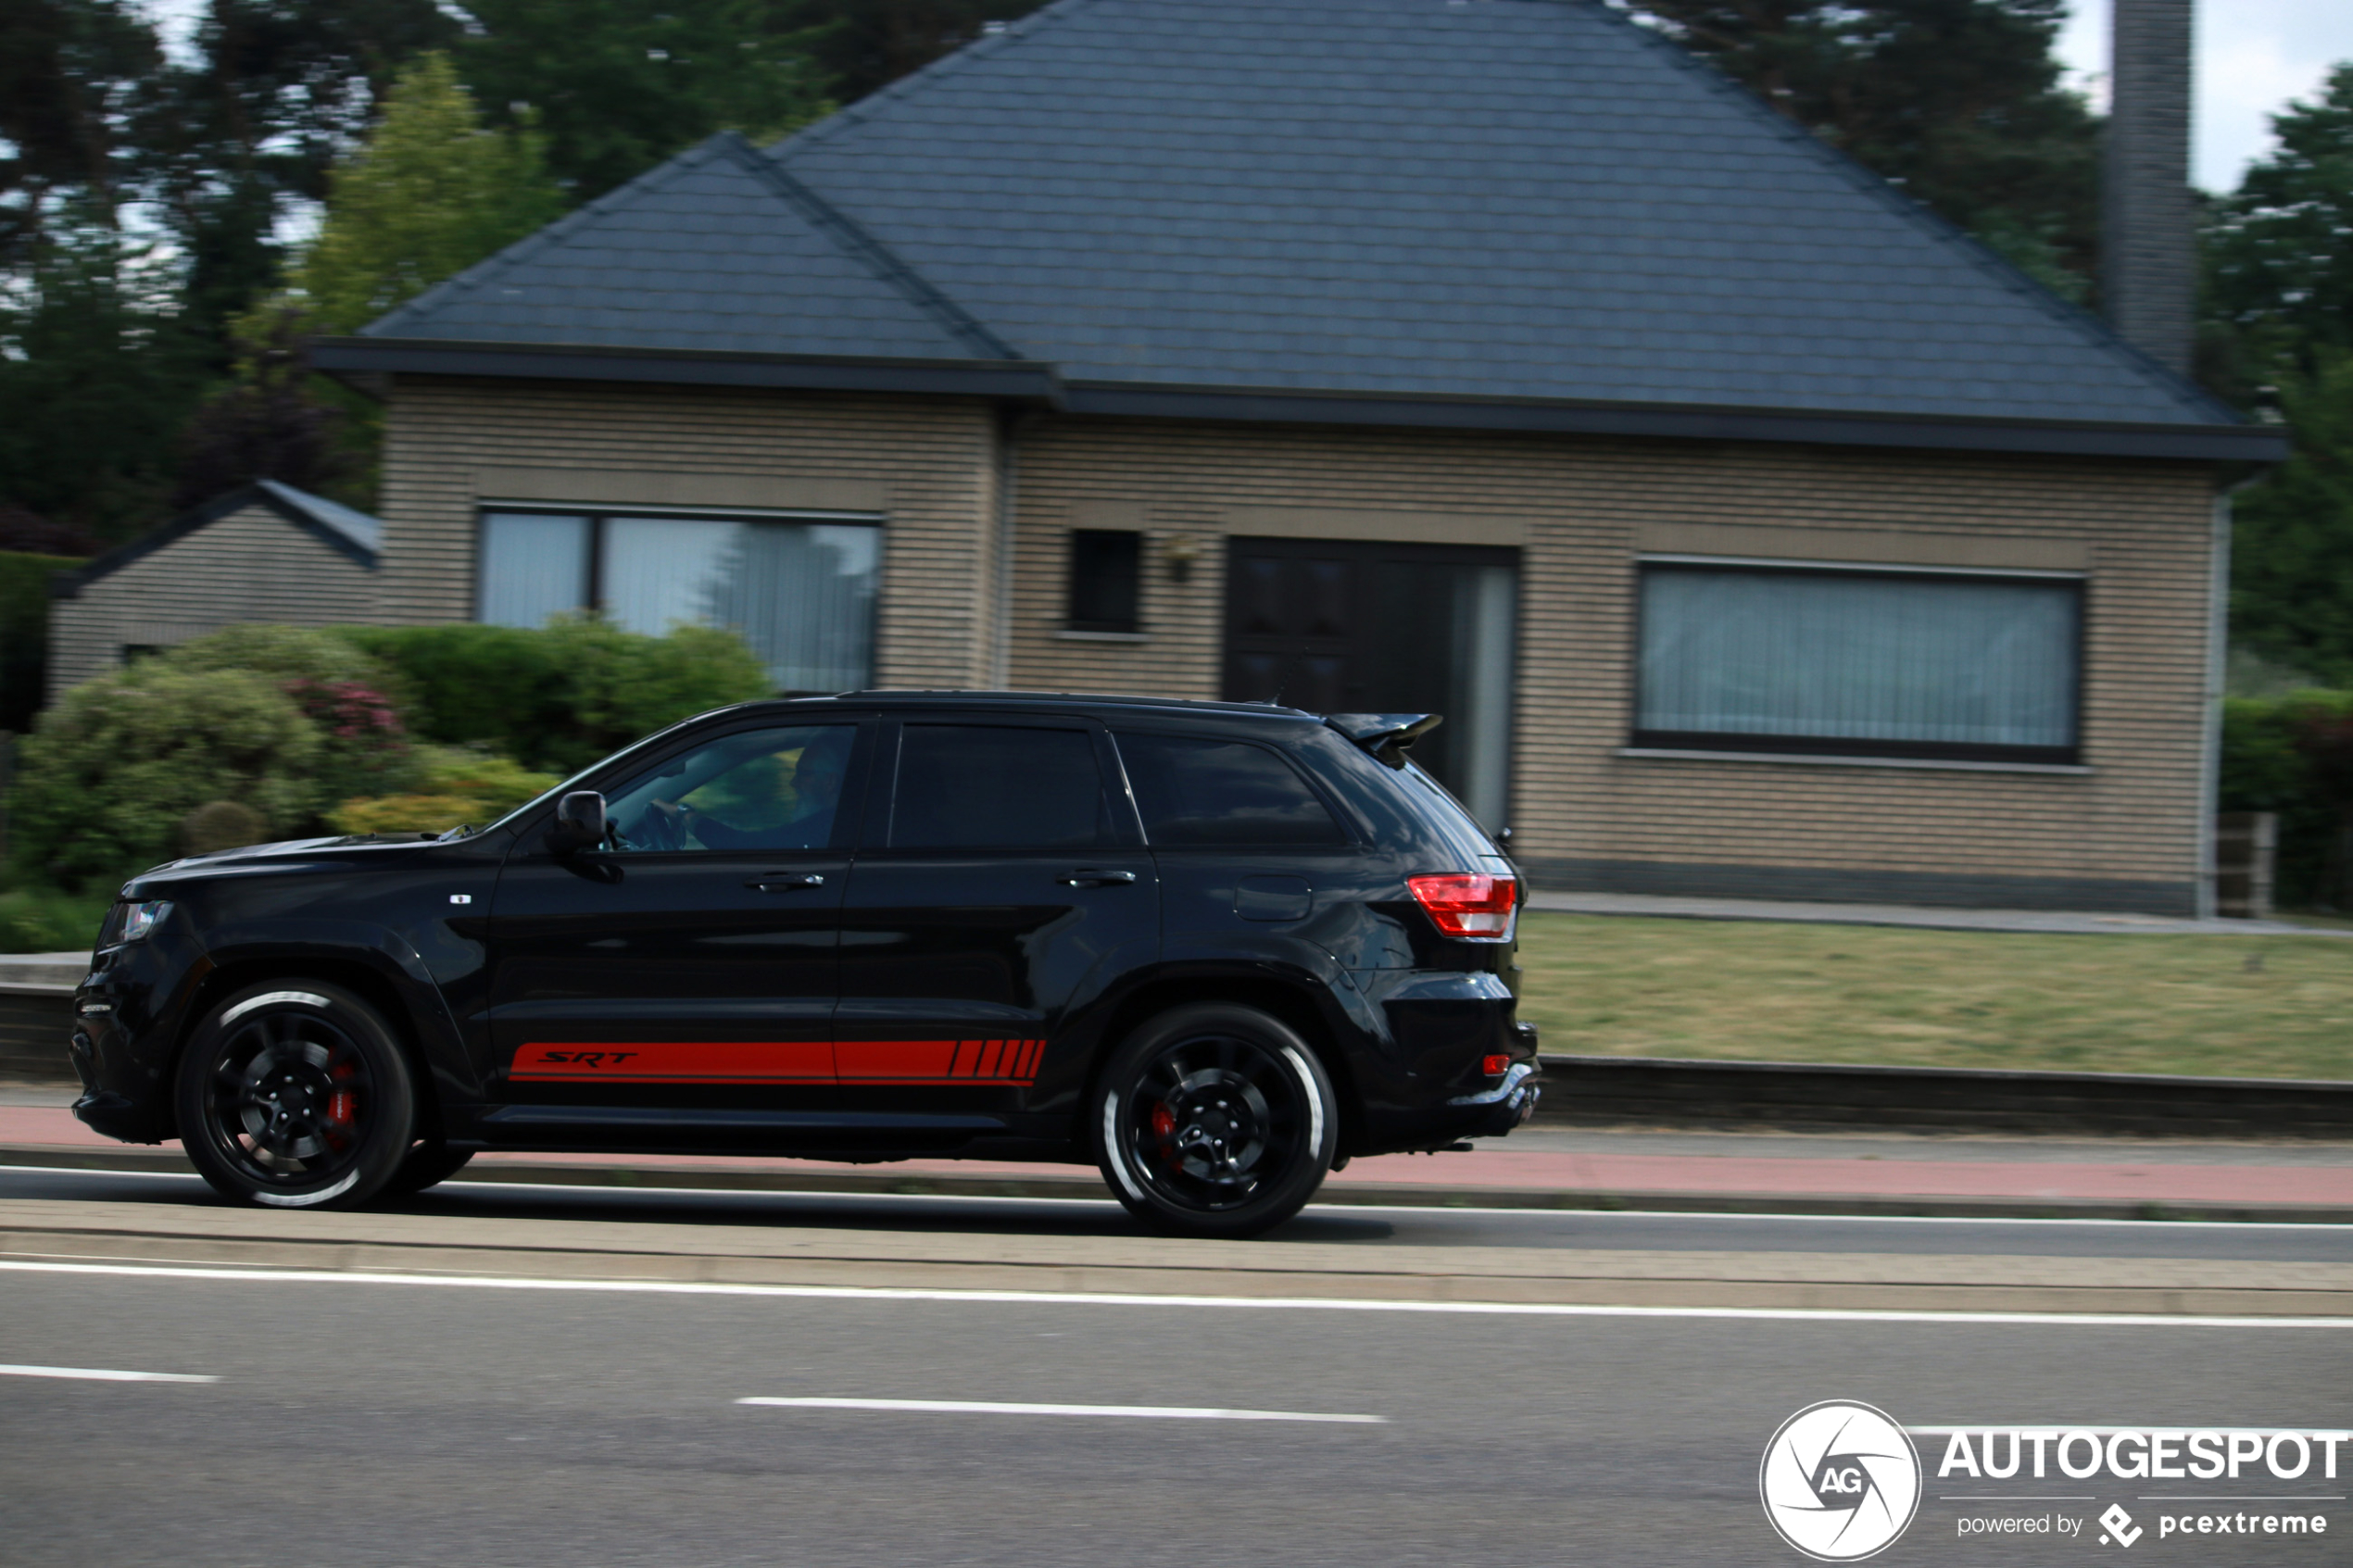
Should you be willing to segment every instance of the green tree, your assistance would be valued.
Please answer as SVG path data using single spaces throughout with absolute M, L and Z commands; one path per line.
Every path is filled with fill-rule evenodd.
M 577 201 L 594 198 L 721 129 L 735 129 L 760 141 L 780 135 L 825 112 L 820 76 L 805 52 L 812 36 L 786 0 L 675 0 L 651 6 L 635 0 L 472 0 L 467 9 L 483 28 L 457 48 L 463 75 L 498 122 L 545 133 L 549 166 Z
M 546 224 L 562 210 L 562 196 L 546 172 L 539 136 L 527 126 L 510 133 L 486 130 L 447 56 L 431 53 L 400 74 L 388 94 L 383 117 L 361 145 L 335 167 L 321 228 L 291 273 L 292 295 L 317 331 L 350 332 Z
M 2309 350 L 2314 368 L 2308 373 L 2291 366 L 2282 371 L 2276 392 L 2279 408 L 2296 435 L 2290 459 L 2235 501 L 2231 621 L 2233 642 L 2339 687 L 2353 688 L 2353 349 L 2322 343 Z
M 1039 8 L 1045 0 L 803 0 L 797 17 L 811 28 L 809 49 L 832 95 L 843 102 L 854 101 L 982 37 L 989 23 L 1013 20 Z
M 1760 94 L 1766 102 L 1988 244 L 2062 295 L 2080 301 L 2089 296 L 2097 257 L 2099 123 L 2080 95 L 2065 88 L 2051 47 L 2066 15 L 2065 0 L 1631 0 L 1635 12 Z
M 425 49 L 447 44 L 462 31 L 459 19 L 429 0 L 204 0 L 189 58 L 154 73 L 138 132 L 142 179 L 184 259 L 182 297 L 188 328 L 208 345 L 214 367 L 225 370 L 233 355 L 228 323 L 279 281 L 286 256 L 275 234 L 286 219 L 326 198 L 333 166 L 367 132 L 397 70 Z
M 2276 368 L 2313 377 L 2327 351 L 2353 348 L 2353 61 L 2335 66 L 2316 102 L 2293 105 L 2271 119 L 2278 148 L 2248 169 L 2237 192 L 2216 206 L 2206 233 L 2205 305 L 2210 320 L 2238 339 L 2237 358 L 2259 383 Z
M 128 242 L 100 215 L 78 221 L 51 217 L 30 265 L 18 275 L 13 299 L 0 295 L 0 499 L 69 523 L 110 542 L 130 537 L 156 521 L 170 487 L 175 433 L 195 402 L 201 387 L 200 358 L 177 320 L 169 273 L 152 249 Z
M 22 268 L 37 261 L 53 217 L 62 209 L 114 228 L 116 212 L 138 176 L 136 131 L 164 58 L 153 28 L 136 7 L 120 0 L 12 0 L 0 10 L 0 136 L 10 151 L 0 162 L 0 260 Z

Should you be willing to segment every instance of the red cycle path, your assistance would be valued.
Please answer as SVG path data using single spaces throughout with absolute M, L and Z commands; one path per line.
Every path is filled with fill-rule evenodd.
M 1385 1156 L 1356 1160 L 1330 1181 L 1342 1187 L 1425 1186 L 1510 1192 L 1648 1193 L 1733 1197 L 1919 1198 L 2353 1208 L 2353 1165 L 2056 1161 L 1988 1159 L 1916 1160 L 1701 1154 L 1682 1155 L 1503 1148 L 1431 1156 Z M 922 1160 L 862 1166 L 786 1159 L 542 1154 L 485 1154 L 481 1162 L 744 1171 L 751 1170 L 1037 1179 L 1080 1173 L 1077 1168 L 991 1161 Z M 84 1128 L 62 1107 L 0 1107 L 0 1163 L 6 1162 L 6 1148 L 123 1148 Z

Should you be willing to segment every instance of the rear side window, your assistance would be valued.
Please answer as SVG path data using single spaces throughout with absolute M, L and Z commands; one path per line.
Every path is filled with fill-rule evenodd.
M 911 723 L 902 734 L 889 843 L 892 847 L 953 849 L 1084 847 L 1113 843 L 1094 743 L 1084 730 Z
M 1121 734 L 1116 738 L 1150 843 L 1156 847 L 1222 845 L 1339 845 L 1348 841 L 1339 823 L 1294 769 L 1275 752 L 1248 743 L 1151 734 Z

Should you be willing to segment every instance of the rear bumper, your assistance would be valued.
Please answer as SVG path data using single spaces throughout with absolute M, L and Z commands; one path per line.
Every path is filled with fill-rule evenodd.
M 1465 1133 L 1466 1137 L 1504 1135 L 1528 1120 L 1533 1113 L 1543 1091 L 1535 1079 L 1541 1075 L 1541 1066 L 1533 1060 L 1515 1063 L 1496 1087 L 1475 1094 L 1457 1097 L 1449 1102 L 1450 1108 L 1479 1110 L 1486 1115 L 1478 1131 Z

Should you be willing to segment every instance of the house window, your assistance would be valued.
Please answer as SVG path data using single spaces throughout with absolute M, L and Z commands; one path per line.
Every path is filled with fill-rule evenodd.
M 1074 631 L 1132 633 L 1139 630 L 1141 534 L 1132 532 L 1080 530 L 1072 533 L 1067 628 Z
M 1637 709 L 1632 740 L 1639 746 L 2067 763 L 2077 760 L 2082 583 L 2075 578 L 1646 563 L 1641 574 Z
M 778 692 L 836 692 L 871 684 L 881 532 L 875 524 L 669 516 L 610 515 L 500 510 L 483 515 L 477 610 L 481 621 L 537 628 L 559 613 L 596 608 L 624 629 L 657 635 L 682 622 L 712 624 L 738 631 L 764 663 Z

